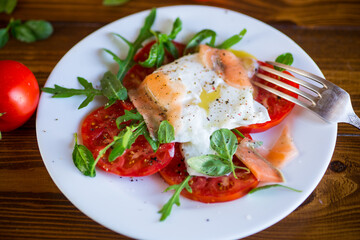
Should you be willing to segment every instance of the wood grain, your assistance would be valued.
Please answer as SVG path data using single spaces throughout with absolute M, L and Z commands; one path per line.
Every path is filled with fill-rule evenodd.
M 333 26 L 337 25 L 344 26 L 359 26 L 360 22 L 360 6 L 359 1 L 355 0 L 340 1 L 334 0 L 283 0 L 279 1 L 245 0 L 240 1 L 232 0 L 212 0 L 206 1 L 202 0 L 177 0 L 169 1 L 165 0 L 149 1 L 144 1 L 132 0 L 122 6 L 116 7 L 101 6 L 101 0 L 81 0 L 77 1 L 65 0 L 54 0 L 50 1 L 38 0 L 22 0 L 13 16 L 16 18 L 27 19 L 46 19 L 50 21 L 83 22 L 99 22 L 106 23 L 111 22 L 125 16 L 147 9 L 172 5 L 189 4 L 203 4 L 231 9 L 251 16 L 266 22 L 291 22 L 298 25 L 311 26 Z M 1 19 L 5 19 L 3 15 Z
M 246 0 L 183 1 L 179 0 L 171 1 L 158 0 L 154 1 L 132 0 L 120 7 L 106 7 L 101 5 L 101 0 L 80 0 L 76 1 L 64 0 L 19 0 L 18 6 L 11 17 L 24 19 L 46 19 L 52 21 L 56 32 L 47 40 L 31 44 L 20 43 L 13 39 L 0 51 L 0 59 L 12 59 L 22 62 L 32 70 L 39 81 L 39 85 L 43 86 L 54 66 L 69 49 L 86 36 L 109 22 L 136 12 L 155 7 L 179 4 L 204 4 L 232 9 L 254 17 L 270 24 L 287 35 L 300 45 L 315 61 L 328 79 L 346 90 L 350 93 L 355 111 L 360 116 L 360 2 L 353 0 L 346 1 L 324 0 L 280 0 L 276 1 Z M 117 234 L 94 222 L 74 207 L 59 190 L 52 181 L 43 163 L 37 146 L 35 130 L 35 114 L 25 125 L 14 131 L 3 134 L 3 138 L 0 142 L 0 239 L 129 239 L 128 237 Z M 245 239 L 253 240 L 278 239 L 290 240 L 335 239 L 351 240 L 360 239 L 360 132 L 351 126 L 339 123 L 338 137 L 334 154 L 328 169 L 318 186 L 305 202 L 286 218 L 269 228 Z M 10 18 L 7 14 L 0 14 L 0 27 L 5 26 Z

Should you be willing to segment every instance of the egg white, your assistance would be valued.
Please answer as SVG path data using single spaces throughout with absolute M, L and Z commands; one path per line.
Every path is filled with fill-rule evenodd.
M 170 82 L 181 81 L 187 90 L 182 100 L 182 111 L 179 118 L 180 124 L 180 129 L 175 129 L 175 142 L 180 142 L 182 151 L 185 161 L 192 157 L 208 154 L 215 154 L 210 145 L 210 137 L 213 132 L 219 129 L 224 128 L 231 129 L 246 125 L 265 122 L 270 120 L 268 113 L 265 107 L 253 100 L 253 91 L 252 87 L 235 88 L 226 84 L 224 80 L 214 71 L 205 67 L 201 62 L 198 54 L 193 54 L 182 57 L 171 63 L 163 66 L 156 70 L 156 72 L 161 72 L 168 76 Z M 201 95 L 204 90 L 208 94 L 218 90 L 216 99 L 205 103 L 205 108 L 199 106 L 202 101 Z M 188 171 L 190 175 L 203 175 L 188 167 Z M 249 75 L 253 75 L 254 71 L 249 71 Z

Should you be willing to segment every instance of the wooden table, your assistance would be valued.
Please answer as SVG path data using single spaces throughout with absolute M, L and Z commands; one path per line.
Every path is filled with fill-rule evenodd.
M 3 133 L 3 138 L 0 142 L 0 239 L 128 239 L 109 230 L 88 218 L 69 202 L 54 184 L 45 168 L 38 149 L 35 131 L 35 114 L 23 127 L 8 133 Z M 263 21 L 283 32 L 298 43 L 315 61 L 328 79 L 346 90 L 350 93 L 355 111 L 360 116 L 360 2 L 356 0 L 340 1 L 331 0 L 283 1 L 249 0 L 242 1 L 232 0 L 194 1 L 174 0 L 171 4 L 204 4 L 233 9 Z M 325 175 L 318 186 L 305 202 L 286 218 L 267 229 L 246 239 L 360 239 L 360 131 L 346 124 L 339 124 L 338 138 L 334 154 Z M 103 7 L 100 0 L 59 1 L 55 0 L 20 0 L 16 9 L 11 16 L 17 19 L 45 19 L 52 22 L 56 32 L 49 39 L 31 44 L 21 43 L 12 39 L 0 52 L 0 59 L 10 59 L 22 62 L 32 70 L 41 87 L 58 61 L 73 45 L 92 32 L 110 22 L 145 9 L 169 5 L 170 1 L 160 0 L 153 1 L 133 0 L 119 7 Z M 10 18 L 9 14 L 0 14 L 0 26 L 4 27 Z

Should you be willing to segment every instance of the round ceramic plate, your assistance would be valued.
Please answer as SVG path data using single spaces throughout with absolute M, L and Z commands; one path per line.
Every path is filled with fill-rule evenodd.
M 299 193 L 280 188 L 274 188 L 252 194 L 231 202 L 214 204 L 204 204 L 181 197 L 181 207 L 174 206 L 172 213 L 165 222 L 159 222 L 158 210 L 171 197 L 172 192 L 162 192 L 168 186 L 157 174 L 148 177 L 136 178 L 123 178 L 97 170 L 96 178 L 84 177 L 72 163 L 72 153 L 74 142 L 73 135 L 78 131 L 82 120 L 89 112 L 103 104 L 102 99 L 97 99 L 84 109 L 76 109 L 85 97 L 79 96 L 63 99 L 53 99 L 50 94 L 42 93 L 38 109 L 36 123 L 38 143 L 42 157 L 48 171 L 56 185 L 75 206 L 92 219 L 110 229 L 121 234 L 140 239 L 235 239 L 251 235 L 268 227 L 285 217 L 300 205 L 315 188 L 324 174 L 332 155 L 336 140 L 337 124 L 327 124 L 312 114 L 295 106 L 291 114 L 281 125 L 261 134 L 254 134 L 253 138 L 269 143 L 276 137 L 284 124 L 290 124 L 292 135 L 301 155 L 282 168 L 287 185 L 303 191 Z M 261 60 L 274 60 L 280 53 L 291 52 L 294 57 L 294 66 L 322 76 L 321 72 L 312 59 L 293 41 L 277 30 L 259 21 L 245 15 L 225 9 L 203 6 L 172 6 L 158 9 L 153 29 L 169 33 L 176 17 L 180 17 L 183 23 L 183 29 L 175 40 L 182 42 L 188 41 L 194 33 L 206 28 L 214 30 L 218 34 L 217 41 L 221 42 L 246 27 L 247 33 L 243 40 L 232 48 L 247 51 Z M 76 45 L 64 56 L 54 69 L 46 83 L 45 87 L 52 87 L 56 84 L 71 88 L 81 88 L 76 78 L 80 75 L 98 87 L 102 74 L 108 70 L 117 71 L 117 66 L 108 55 L 103 52 L 102 48 L 107 48 L 125 58 L 128 46 L 111 35 L 115 31 L 131 41 L 135 39 L 149 11 L 145 11 L 121 19 L 105 26 L 91 34 Z

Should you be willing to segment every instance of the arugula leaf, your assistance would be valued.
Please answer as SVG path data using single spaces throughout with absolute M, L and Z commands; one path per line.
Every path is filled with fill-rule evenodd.
M 213 149 L 223 158 L 227 160 L 228 160 L 231 165 L 231 169 L 235 178 L 237 178 L 237 177 L 235 173 L 235 167 L 232 160 L 233 156 L 235 153 L 238 145 L 236 136 L 233 132 L 228 129 L 226 129 L 222 128 L 222 129 L 217 130 L 211 135 L 210 140 L 210 144 L 212 148 Z
M 92 167 L 94 165 L 95 161 L 93 156 L 90 150 L 83 145 L 79 145 L 77 142 L 77 134 L 75 133 L 74 135 L 75 139 L 75 143 L 72 155 L 73 161 L 76 167 L 86 176 L 95 177 L 96 173 Z
M 182 22 L 179 17 L 174 21 L 173 26 L 171 32 L 168 36 L 168 37 L 170 40 L 174 40 L 179 32 L 182 30 Z
M 124 111 L 124 115 L 121 116 L 116 119 L 116 124 L 119 129 L 121 124 L 130 120 L 139 120 L 139 121 L 143 120 L 143 118 L 141 114 L 135 109 L 129 111 L 127 110 Z
M 222 49 L 227 49 L 231 47 L 241 41 L 245 34 L 246 34 L 247 30 L 245 29 L 244 29 L 238 34 L 234 35 L 226 40 L 221 44 L 218 46 L 217 47 L 217 48 Z
M 232 129 L 232 131 L 240 136 L 240 137 L 245 138 L 245 136 L 237 129 Z
M 210 38 L 210 42 L 207 44 L 212 47 L 215 45 L 216 34 L 213 30 L 207 29 L 203 29 L 205 30 L 202 30 L 196 34 L 195 34 L 193 38 L 190 39 L 184 50 L 184 54 L 188 53 L 189 49 L 192 49 L 199 45 L 201 42 L 208 38 Z
M 114 58 L 118 64 L 119 66 L 119 70 L 117 74 L 117 77 L 121 82 L 128 71 L 134 64 L 135 66 L 135 62 L 133 59 L 137 51 L 141 48 L 144 41 L 152 36 L 152 34 L 150 31 L 152 25 L 153 25 L 156 15 L 156 9 L 152 9 L 149 15 L 146 17 L 144 25 L 140 30 L 140 32 L 134 43 L 129 42 L 129 41 L 120 35 L 115 33 L 113 34 L 116 36 L 120 38 L 127 44 L 129 48 L 127 56 L 124 60 L 122 60 L 118 57 L 115 58 L 116 55 L 112 53 L 108 49 L 106 52 L 110 53 Z
M 138 124 L 130 125 L 132 126 L 127 126 L 125 130 L 121 131 L 117 137 L 113 139 L 115 139 L 115 141 L 113 149 L 110 153 L 109 158 L 109 163 L 113 161 L 118 157 L 122 155 L 126 149 L 130 149 L 132 144 L 135 142 L 138 137 L 144 133 L 144 131 L 148 131 L 147 130 L 145 123 L 143 121 Z
M 301 192 L 303 191 L 299 190 L 286 186 L 279 184 L 272 184 L 270 185 L 266 185 L 256 188 L 255 188 L 250 191 L 249 190 L 249 194 L 251 194 L 258 191 L 267 189 L 276 187 L 280 187 L 284 188 L 297 192 Z
M 130 0 L 103 0 L 103 5 L 108 6 L 117 6 L 125 3 L 129 1 Z
M 161 61 L 161 57 L 164 56 L 164 55 L 161 56 L 161 50 L 163 50 L 163 46 L 156 42 L 151 47 L 148 58 L 145 61 L 139 62 L 140 65 L 147 68 L 150 68 L 156 65 L 157 67 L 157 63 Z M 159 57 L 159 61 L 158 59 Z
M 105 108 L 109 107 L 113 104 L 118 100 L 126 100 L 128 96 L 127 94 L 127 90 L 117 78 L 111 71 L 109 71 L 105 73 L 103 77 L 100 81 L 103 95 L 108 98 L 108 102 L 105 106 Z
M 165 120 L 161 122 L 158 131 L 158 140 L 161 144 L 164 143 L 169 143 L 175 139 L 175 134 L 174 127 L 166 120 Z
M 1 0 L 0 3 L 0 13 L 4 12 L 8 14 L 11 14 L 14 10 L 17 4 L 17 0 Z
M 164 192 L 166 192 L 170 190 L 175 190 L 174 194 L 173 195 L 169 200 L 169 201 L 157 212 L 162 214 L 161 215 L 160 221 L 164 221 L 170 214 L 173 206 L 175 204 L 178 206 L 180 206 L 180 196 L 179 198 L 181 191 L 185 188 L 188 192 L 192 193 L 192 190 L 188 183 L 191 178 L 190 174 L 189 176 L 186 177 L 182 183 L 170 186 L 166 189 L 165 190 Z
M 193 169 L 198 172 L 206 175 L 215 177 L 219 176 L 223 176 L 231 172 L 232 171 L 230 162 L 225 160 L 219 156 L 218 155 L 208 154 L 209 155 L 204 155 L 196 157 L 193 157 L 187 160 L 187 164 Z
M 167 41 L 163 43 L 164 46 L 167 51 L 176 59 L 179 57 L 179 53 L 178 50 L 172 41 Z
M 66 88 L 59 86 L 55 84 L 54 88 L 50 88 L 46 87 L 47 88 L 42 88 L 42 91 L 45 92 L 53 94 L 52 98 L 64 98 L 71 97 L 75 95 L 83 95 L 87 96 L 87 97 L 81 104 L 78 109 L 80 109 L 86 106 L 93 100 L 96 95 L 103 95 L 102 91 L 95 89 L 92 84 L 85 79 L 80 77 L 77 78 L 79 82 L 84 88 L 85 89 L 78 89 Z
M 148 141 L 154 152 L 156 152 L 158 150 L 159 146 L 159 142 L 154 140 L 155 139 L 152 139 L 148 131 L 145 131 L 143 135 L 144 135 L 145 139 Z
M 126 129 L 120 132 L 118 136 L 113 139 L 115 139 L 113 147 L 113 150 L 110 152 L 108 161 L 111 162 L 115 160 L 115 159 L 123 154 L 126 149 L 130 148 L 129 145 L 129 143 L 131 136 L 133 133 L 130 127 L 126 127 Z
M 281 63 L 287 65 L 291 66 L 294 60 L 293 57 L 294 56 L 290 53 L 285 53 L 280 55 L 276 58 L 275 62 Z M 286 69 L 280 68 L 275 66 L 274 68 L 279 71 L 283 71 Z
M 127 89 L 122 85 L 122 81 L 125 75 L 128 71 L 135 63 L 133 59 L 138 49 L 142 48 L 142 42 L 152 36 L 150 29 L 155 19 L 156 13 L 156 9 L 152 9 L 149 15 L 146 17 L 144 25 L 141 29 L 139 35 L 133 44 L 118 34 L 113 34 L 122 39 L 130 47 L 126 59 L 122 60 L 112 52 L 110 50 L 104 49 L 107 54 L 108 52 L 119 65 L 119 70 L 115 79 L 111 72 L 105 73 L 101 81 L 102 90 L 94 89 L 91 83 L 87 82 L 85 79 L 78 77 L 79 82 L 83 85 L 85 89 L 72 89 L 66 88 L 56 85 L 52 88 L 43 88 L 42 90 L 48 93 L 52 93 L 54 97 L 60 98 L 69 97 L 76 95 L 86 95 L 87 97 L 83 103 L 79 107 L 79 109 L 85 107 L 93 100 L 96 95 L 103 95 L 107 97 L 109 101 L 106 106 L 107 108 L 117 100 L 125 100 L 127 97 Z M 29 30 L 31 29 L 27 26 L 20 23 L 22 22 L 18 20 L 14 20 L 9 24 L 11 24 L 14 36 L 20 31 L 16 29 L 25 28 Z M 43 24 L 36 24 L 33 22 L 29 25 L 34 26 L 34 29 L 49 29 Z M 32 40 L 30 35 L 23 39 Z
M 151 31 L 152 34 L 156 37 L 156 41 L 151 48 L 149 53 L 149 57 L 144 61 L 138 63 L 142 66 L 148 68 L 155 67 L 153 66 L 159 67 L 161 66 L 164 60 L 165 55 L 165 51 L 164 48 L 170 52 L 170 54 L 177 58 L 179 54 L 177 49 L 171 40 L 175 39 L 178 33 L 181 31 L 182 27 L 182 23 L 180 19 L 178 18 L 177 17 L 173 24 L 173 27 L 170 34 L 168 35 L 162 33 Z
M 131 120 L 136 121 L 141 121 L 137 123 L 139 124 L 143 124 L 145 126 L 142 126 L 140 133 L 144 136 L 149 143 L 155 153 L 159 147 L 159 142 L 155 140 L 152 139 L 147 129 L 142 115 L 134 109 L 134 110 L 129 111 L 127 110 L 126 109 L 124 115 L 121 116 L 116 119 L 116 123 L 118 128 L 120 129 L 122 124 L 126 122 Z

